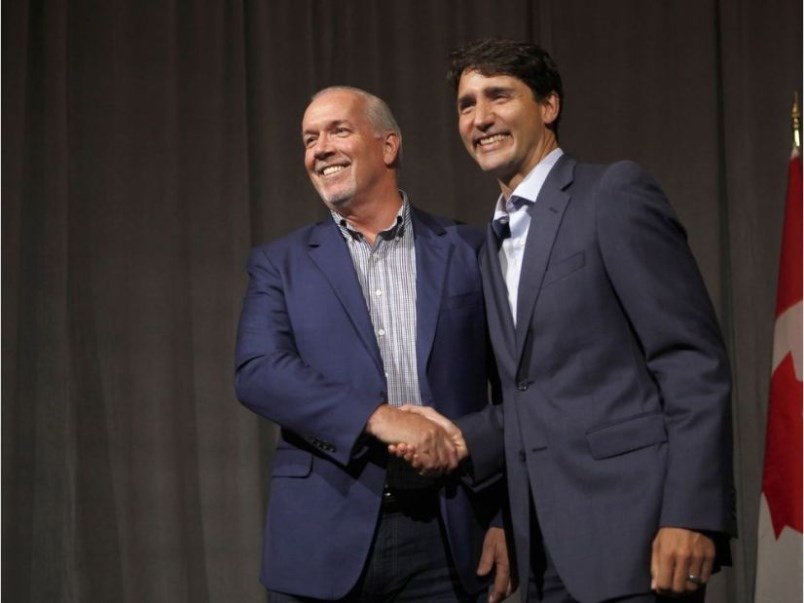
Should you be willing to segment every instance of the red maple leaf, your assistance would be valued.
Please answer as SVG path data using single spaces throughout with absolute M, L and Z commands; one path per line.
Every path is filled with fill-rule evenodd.
M 785 525 L 802 533 L 802 383 L 796 378 L 792 356 L 788 353 L 774 372 L 771 381 L 766 446 L 762 489 L 768 502 L 774 532 L 777 539 Z

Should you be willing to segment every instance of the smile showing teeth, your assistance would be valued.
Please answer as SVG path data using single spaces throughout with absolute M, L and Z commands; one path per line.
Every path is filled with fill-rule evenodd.
M 346 166 L 336 165 L 326 167 L 321 171 L 322 175 L 327 176 L 336 173 L 345 169 Z
M 481 146 L 485 146 L 501 141 L 505 138 L 505 134 L 496 134 L 491 136 L 479 139 L 477 143 Z

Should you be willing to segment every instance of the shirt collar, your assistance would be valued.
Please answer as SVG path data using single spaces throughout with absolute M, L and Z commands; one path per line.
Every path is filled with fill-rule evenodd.
M 398 190 L 403 202 L 397 214 L 389 226 L 378 233 L 378 238 L 386 240 L 391 240 L 395 238 L 402 238 L 406 231 L 410 231 L 411 227 L 411 216 L 410 205 L 407 195 L 404 191 Z M 330 210 L 331 216 L 341 232 L 345 239 L 361 239 L 362 235 L 341 215 L 334 210 Z
M 563 151 L 558 147 L 545 156 L 527 175 L 519 185 L 513 191 L 511 197 L 520 197 L 531 202 L 535 202 L 547 177 L 559 158 L 563 155 Z M 495 205 L 494 219 L 506 217 L 515 210 L 508 201 L 503 194 L 500 194 Z

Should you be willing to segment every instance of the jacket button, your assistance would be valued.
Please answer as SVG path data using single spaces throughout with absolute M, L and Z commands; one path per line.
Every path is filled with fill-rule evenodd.
M 517 384 L 518 391 L 525 391 L 527 390 L 529 386 L 529 382 L 525 381 L 522 381 Z
M 526 455 L 524 451 L 522 450 L 521 450 L 518 452 L 519 460 L 524 463 L 526 460 Z

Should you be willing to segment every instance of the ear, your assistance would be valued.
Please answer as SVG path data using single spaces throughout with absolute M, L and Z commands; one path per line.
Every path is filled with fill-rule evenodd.
M 551 92 L 541 101 L 542 109 L 542 118 L 545 125 L 550 125 L 556 120 L 560 112 L 560 107 L 561 99 L 555 92 Z
M 397 163 L 401 144 L 401 137 L 397 134 L 393 132 L 388 132 L 384 135 L 383 142 L 383 156 L 385 164 L 389 167 L 393 166 Z

